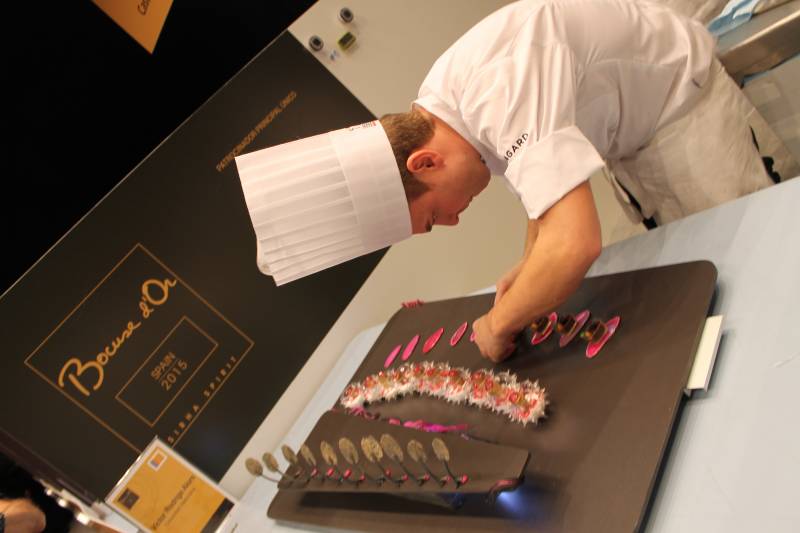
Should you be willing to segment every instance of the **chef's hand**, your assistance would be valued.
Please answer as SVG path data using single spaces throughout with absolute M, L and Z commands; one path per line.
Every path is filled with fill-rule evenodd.
M 487 358 L 496 363 L 500 362 L 512 354 L 515 349 L 514 335 L 509 337 L 496 335 L 491 328 L 491 322 L 489 318 L 489 313 L 477 319 L 473 324 L 473 330 L 475 333 L 475 341 L 483 357 Z
M 523 261 L 519 261 L 514 267 L 501 277 L 496 284 L 496 293 L 494 301 L 495 306 L 512 285 L 517 277 L 523 265 Z

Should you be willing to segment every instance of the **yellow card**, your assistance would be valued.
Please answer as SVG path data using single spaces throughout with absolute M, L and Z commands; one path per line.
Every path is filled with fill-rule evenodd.
M 99 7 L 124 30 L 140 44 L 152 54 L 172 4 L 172 0 L 92 0 Z
M 105 500 L 108 504 L 143 530 L 158 533 L 168 533 L 172 532 L 191 533 L 216 530 L 225 519 L 234 505 L 233 498 L 224 493 L 220 488 L 163 442 L 156 438 L 141 455 Z

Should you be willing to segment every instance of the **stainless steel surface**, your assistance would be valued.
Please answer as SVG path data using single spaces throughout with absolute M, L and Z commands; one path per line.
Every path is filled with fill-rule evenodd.
M 731 76 L 739 83 L 746 75 L 765 71 L 800 52 L 800 0 L 794 0 L 754 17 L 747 23 L 722 36 L 719 40 L 716 54 Z

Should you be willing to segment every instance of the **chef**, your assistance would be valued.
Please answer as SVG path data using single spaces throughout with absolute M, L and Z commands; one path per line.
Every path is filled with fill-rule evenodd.
M 612 182 L 626 211 L 640 221 L 662 224 L 765 187 L 771 183 L 755 146 L 745 118 L 750 105 L 714 57 L 714 40 L 703 26 L 655 3 L 627 0 L 531 0 L 510 4 L 482 20 L 451 46 L 434 64 L 410 110 L 370 123 L 301 140 L 238 157 L 236 161 L 257 239 L 259 267 L 281 284 L 391 244 L 437 225 L 455 225 L 471 200 L 487 186 L 491 175 L 503 176 L 524 207 L 529 217 L 524 257 L 499 280 L 493 308 L 473 324 L 476 342 L 483 356 L 498 362 L 513 353 L 515 337 L 524 327 L 561 304 L 576 289 L 601 250 L 600 226 L 588 178 L 606 165 L 613 173 Z

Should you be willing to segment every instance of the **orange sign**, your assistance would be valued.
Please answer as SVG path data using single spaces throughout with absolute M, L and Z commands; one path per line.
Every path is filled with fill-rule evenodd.
M 152 54 L 172 4 L 172 0 L 92 0 L 99 7 L 125 31 Z
M 226 518 L 234 504 L 233 499 L 225 494 L 220 488 L 160 440 L 156 438 L 112 491 L 106 500 L 108 504 L 143 530 L 158 533 L 178 532 L 191 533 L 216 530 Z

